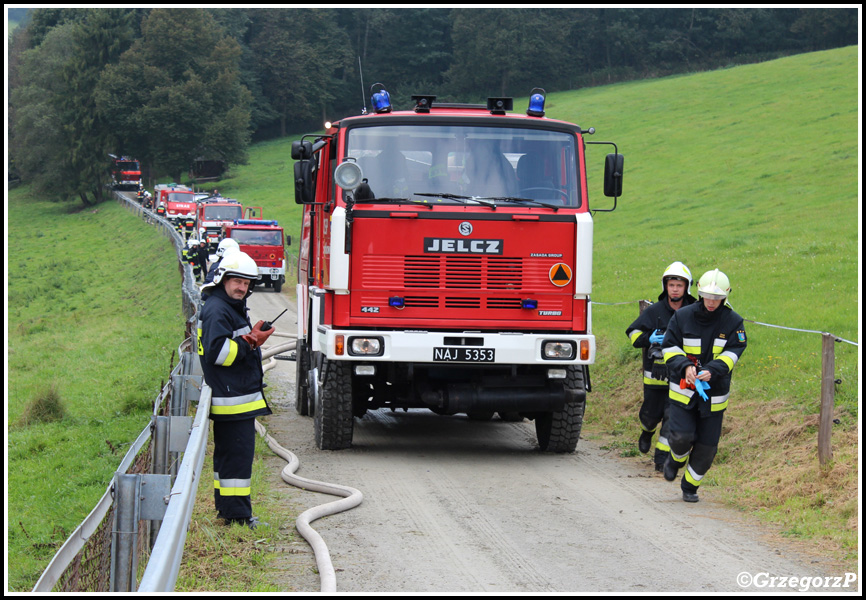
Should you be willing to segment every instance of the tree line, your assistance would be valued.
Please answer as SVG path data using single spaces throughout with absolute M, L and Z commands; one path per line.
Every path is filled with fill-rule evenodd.
M 555 91 L 771 59 L 782 55 L 858 44 L 858 9 L 692 8 L 646 9 L 624 8 L 553 9 L 523 8 L 485 9 L 421 8 L 295 9 L 41 8 L 33 10 L 9 41 L 9 141 L 11 168 L 40 192 L 58 198 L 80 198 L 85 205 L 102 200 L 108 152 L 138 157 L 152 176 L 169 176 L 178 182 L 197 157 L 243 164 L 250 141 L 322 127 L 322 122 L 357 113 L 369 102 L 371 84 L 383 83 L 397 108 L 409 108 L 411 94 L 435 94 L 443 100 L 480 101 L 490 95 L 525 96 L 536 86 Z

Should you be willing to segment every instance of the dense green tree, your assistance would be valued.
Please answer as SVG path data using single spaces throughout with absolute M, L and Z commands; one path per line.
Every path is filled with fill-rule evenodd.
M 264 92 L 274 110 L 279 116 L 281 134 L 286 135 L 288 122 L 302 123 L 323 122 L 328 118 L 328 111 L 338 96 L 345 69 L 351 67 L 352 59 L 347 33 L 338 26 L 336 12 L 329 9 L 261 9 L 254 11 L 255 31 L 250 45 L 258 58 L 259 74 Z
M 356 15 L 357 19 L 350 30 L 356 32 L 352 42 L 356 49 L 356 57 L 360 57 L 365 80 L 364 101 L 370 103 L 370 88 L 374 82 L 381 82 L 389 92 L 395 107 L 409 108 L 412 94 L 436 94 L 441 96 L 449 91 L 443 89 L 444 75 L 451 61 L 450 9 L 398 9 L 382 8 L 347 11 Z M 352 106 L 358 105 L 357 94 L 361 91 L 357 66 L 350 71 Z
M 142 23 L 142 35 L 121 58 L 118 64 L 105 70 L 94 94 L 101 112 L 123 133 L 124 145 L 140 158 L 178 181 L 197 157 L 219 158 L 229 163 L 244 162 L 249 141 L 250 93 L 240 82 L 238 67 L 241 51 L 237 42 L 219 27 L 209 12 L 202 9 L 153 9 Z
M 75 23 L 69 23 L 51 29 L 44 35 L 42 41 L 37 47 L 22 51 L 16 58 L 17 81 L 10 98 L 10 120 L 9 151 L 17 172 L 25 180 L 31 183 L 38 194 L 61 199 L 64 195 L 64 153 L 62 123 L 55 105 L 56 99 L 65 92 L 62 71 L 73 48 Z
M 88 9 L 74 29 L 74 41 L 72 52 L 62 71 L 64 90 L 56 98 L 57 109 L 62 125 L 64 155 L 65 185 L 68 192 L 80 198 L 84 204 L 90 204 L 89 193 L 96 203 L 103 199 L 103 188 L 108 181 L 107 168 L 109 151 L 116 150 L 117 136 L 114 125 L 97 110 L 93 92 L 105 67 L 116 62 L 132 42 L 132 15 L 127 9 Z
M 448 78 L 456 91 L 473 94 L 478 97 L 515 94 L 529 94 L 531 88 L 562 77 L 560 70 L 569 67 L 563 53 L 570 29 L 563 10 L 537 9 L 461 9 L 452 11 L 452 32 L 454 60 L 448 72 Z

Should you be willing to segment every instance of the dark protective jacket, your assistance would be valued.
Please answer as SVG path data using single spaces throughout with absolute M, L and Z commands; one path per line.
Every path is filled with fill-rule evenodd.
M 216 286 L 202 306 L 198 330 L 198 350 L 205 381 L 213 390 L 210 418 L 214 420 L 236 420 L 272 414 L 263 394 L 263 376 L 261 350 L 252 348 L 241 336 L 250 333 L 251 325 L 246 313 L 246 298 L 237 301 L 229 297 L 222 286 Z
M 669 399 L 690 406 L 701 403 L 702 413 L 708 408 L 712 413 L 727 409 L 732 371 L 746 347 L 747 343 L 742 317 L 726 305 L 722 305 L 714 312 L 707 311 L 702 301 L 676 311 L 668 325 L 662 345 L 662 350 L 669 375 Z M 710 388 L 706 392 L 710 403 L 705 402 L 695 390 L 680 387 L 681 380 L 685 375 L 686 367 L 696 365 L 698 371 L 707 370 L 711 372 Z
M 641 312 L 638 318 L 627 328 L 626 333 L 634 347 L 642 349 L 644 380 L 645 385 L 667 386 L 667 381 L 653 377 L 652 372 L 654 360 L 647 351 L 651 345 L 649 338 L 655 329 L 665 330 L 675 311 L 669 305 L 666 290 L 659 295 L 659 300 Z M 696 302 L 695 298 L 686 293 L 683 298 L 683 308 Z

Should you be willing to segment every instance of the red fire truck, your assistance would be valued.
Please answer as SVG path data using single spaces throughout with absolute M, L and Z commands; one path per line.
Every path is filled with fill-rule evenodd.
M 234 221 L 243 218 L 243 207 L 238 200 L 219 196 L 212 196 L 199 201 L 197 211 L 197 225 L 200 238 L 205 240 L 209 248 L 215 251 L 221 237 L 223 226 L 231 225 Z
M 306 136 L 293 145 L 296 202 L 304 204 L 298 279 L 297 411 L 313 417 L 316 444 L 324 450 L 350 447 L 355 419 L 374 409 L 427 408 L 439 414 L 465 413 L 471 418 L 534 419 L 539 446 L 543 451 L 572 452 L 579 439 L 595 346 L 591 328 L 592 233 L 585 164 L 587 143 L 583 136 L 595 130 L 544 117 L 544 93 L 533 93 L 526 114 L 513 113 L 511 98 L 491 98 L 486 105 L 438 104 L 433 96 L 415 96 L 413 111 L 394 112 L 383 89 L 372 97 L 376 113 L 342 119 L 320 136 Z M 621 194 L 623 158 L 616 150 L 605 158 L 604 194 L 615 199 Z
M 158 211 L 162 208 L 161 213 L 180 231 L 185 230 L 193 231 L 196 212 L 195 194 L 189 187 L 172 183 L 173 184 L 162 184 L 155 186 L 155 192 L 157 196 L 156 203 Z
M 138 190 L 141 182 L 141 174 L 139 161 L 135 159 L 127 157 L 118 157 L 112 154 L 108 154 L 112 159 L 110 171 L 114 189 L 123 190 Z
M 286 264 L 285 257 L 285 241 L 283 229 L 276 220 L 250 219 L 239 219 L 228 225 L 224 225 L 222 238 L 232 238 L 238 243 L 240 250 L 246 253 L 256 262 L 261 278 L 259 282 L 279 293 L 285 281 Z

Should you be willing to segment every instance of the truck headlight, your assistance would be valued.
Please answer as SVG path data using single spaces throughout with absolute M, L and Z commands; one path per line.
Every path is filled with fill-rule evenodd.
M 542 358 L 548 360 L 570 360 L 575 358 L 576 352 L 576 347 L 574 341 L 567 341 L 545 340 L 542 344 Z
M 384 342 L 382 338 L 378 337 L 353 337 L 349 339 L 349 354 L 355 356 L 382 356 L 384 348 Z

